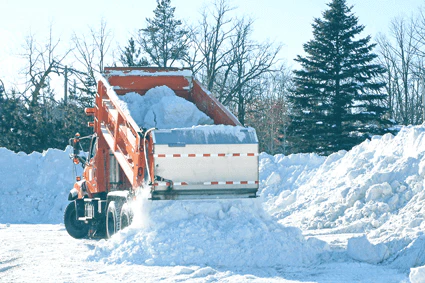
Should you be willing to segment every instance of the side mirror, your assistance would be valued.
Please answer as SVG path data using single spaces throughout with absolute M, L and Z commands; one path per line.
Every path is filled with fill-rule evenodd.
M 72 140 L 73 152 L 74 157 L 80 153 L 80 134 L 78 133 L 76 133 L 74 139 Z
M 80 140 L 80 134 L 78 133 L 76 133 L 74 137 L 70 139 L 70 144 L 72 144 L 73 150 L 72 154 L 70 156 L 71 159 L 73 159 L 74 164 L 81 164 L 84 169 L 85 166 L 86 158 L 82 156 L 80 156 L 80 151 L 81 147 Z

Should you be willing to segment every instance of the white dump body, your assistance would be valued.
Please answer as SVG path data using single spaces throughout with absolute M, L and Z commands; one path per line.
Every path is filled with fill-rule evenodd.
M 153 198 L 166 199 L 177 199 L 192 198 L 191 196 L 196 195 L 200 198 L 223 197 L 255 197 L 258 189 L 258 141 L 254 129 L 237 126 L 204 126 L 167 130 L 153 130 L 154 169 L 155 175 Z

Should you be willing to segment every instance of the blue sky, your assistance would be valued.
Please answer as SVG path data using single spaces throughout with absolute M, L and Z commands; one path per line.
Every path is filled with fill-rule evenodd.
M 66 48 L 70 46 L 70 38 L 73 32 L 79 33 L 87 33 L 89 27 L 95 27 L 99 26 L 101 19 L 105 19 L 114 36 L 114 44 L 125 45 L 127 40 L 134 31 L 145 26 L 145 17 L 152 17 L 152 12 L 156 5 L 156 0 L 75 0 L 71 1 L 51 0 L 26 1 L 22 0 L 0 0 L 1 7 L 0 20 L 0 77 L 7 85 L 17 80 L 17 72 L 22 67 L 22 62 L 17 59 L 22 51 L 22 46 L 25 41 L 25 36 L 32 32 L 40 43 L 46 38 L 51 23 L 53 27 L 53 34 L 55 38 L 60 38 L 62 47 Z M 267 40 L 279 42 L 285 44 L 280 56 L 291 65 L 296 55 L 302 53 L 302 44 L 306 42 L 312 38 L 311 25 L 314 17 L 321 17 L 321 12 L 327 9 L 326 3 L 331 0 L 230 0 L 230 4 L 238 8 L 234 11 L 240 15 L 245 14 L 255 19 L 253 36 L 260 41 Z M 353 11 L 359 19 L 360 23 L 366 26 L 365 33 L 374 36 L 379 32 L 387 33 L 390 21 L 395 17 L 412 15 L 425 4 L 425 0 L 347 0 L 348 5 L 354 5 Z M 172 4 L 176 9 L 176 17 L 193 24 L 198 21 L 201 8 L 209 5 L 212 0 L 171 0 Z

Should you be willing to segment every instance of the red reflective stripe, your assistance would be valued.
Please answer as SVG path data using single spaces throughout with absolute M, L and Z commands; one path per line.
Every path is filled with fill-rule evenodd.
M 179 182 L 174 182 L 174 185 L 177 186 L 196 185 L 201 185 L 199 184 L 208 185 L 238 185 L 257 184 L 260 182 L 258 181 L 220 181 L 222 182 L 216 181 L 212 181 L 210 182 L 197 183 Z M 167 182 L 166 185 L 169 186 L 172 184 Z M 155 183 L 154 186 L 158 186 L 159 184 L 157 183 Z M 160 185 L 164 185 L 162 184 L 160 184 Z
M 227 154 L 223 153 L 213 154 L 207 153 L 203 153 L 205 154 L 185 154 L 182 156 L 182 154 L 169 154 L 167 157 L 167 154 L 158 154 L 155 156 L 160 158 L 171 157 L 179 157 L 177 158 L 184 157 L 198 157 L 210 157 L 214 156 L 223 157 L 229 156 Z M 242 153 L 244 154 L 238 153 L 230 153 L 229 155 L 235 157 L 247 156 L 252 157 L 257 155 L 254 153 Z
M 172 184 L 168 182 L 165 182 L 166 187 L 167 186 L 170 186 Z M 161 184 L 157 183 L 154 183 L 153 186 L 158 186 Z M 165 185 L 163 184 L 162 184 L 160 185 Z

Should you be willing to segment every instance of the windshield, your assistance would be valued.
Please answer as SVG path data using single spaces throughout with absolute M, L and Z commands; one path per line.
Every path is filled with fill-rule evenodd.
M 89 157 L 89 159 L 91 159 L 96 155 L 97 149 L 97 145 L 98 143 L 97 144 L 98 139 L 97 136 L 93 136 L 90 146 Z

